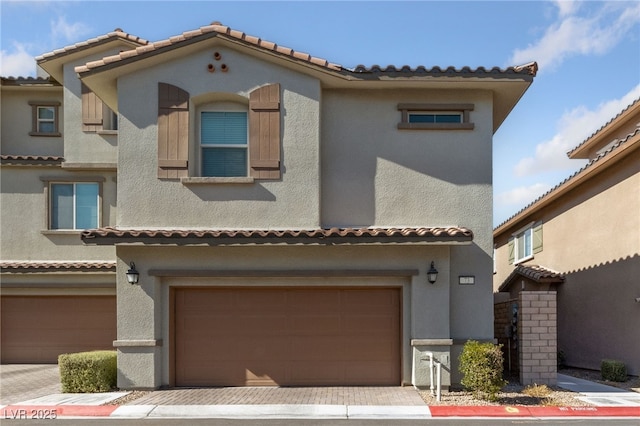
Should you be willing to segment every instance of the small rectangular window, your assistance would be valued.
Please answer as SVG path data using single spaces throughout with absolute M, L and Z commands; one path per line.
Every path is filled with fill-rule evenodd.
M 200 116 L 201 122 L 201 134 L 200 138 L 201 146 L 201 162 L 202 166 L 201 173 L 203 177 L 246 177 L 248 173 L 247 163 L 248 153 L 247 124 L 247 112 L 221 112 L 203 111 Z
M 32 108 L 32 129 L 29 134 L 32 136 L 60 136 L 59 129 L 59 120 L 58 113 L 60 102 L 52 101 L 46 101 L 40 102 L 34 101 L 29 103 Z
M 474 104 L 440 104 L 420 103 L 410 104 L 398 104 L 397 108 L 401 113 L 401 119 L 396 128 L 406 130 L 470 130 L 474 129 L 474 124 L 470 120 L 470 111 L 474 110 Z
M 51 183 L 50 216 L 50 229 L 67 229 L 71 230 L 80 229 L 88 229 L 98 227 L 99 204 L 99 183 Z
M 410 112 L 408 122 L 411 123 L 462 123 L 462 114 L 453 112 L 439 112 L 435 113 L 419 112 Z

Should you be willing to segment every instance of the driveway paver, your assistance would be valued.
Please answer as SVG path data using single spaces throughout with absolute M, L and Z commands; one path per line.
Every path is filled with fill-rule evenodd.
M 58 364 L 4 364 L 0 366 L 0 405 L 8 405 L 49 395 L 61 393 Z

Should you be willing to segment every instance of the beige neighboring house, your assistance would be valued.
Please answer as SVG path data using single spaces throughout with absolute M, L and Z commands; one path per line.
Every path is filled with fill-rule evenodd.
M 493 340 L 492 251 L 492 137 L 533 81 L 538 65 L 488 69 L 344 67 L 214 23 L 153 44 L 119 31 L 42 55 L 36 61 L 51 79 L 3 79 L 2 158 L 3 362 L 31 362 L 33 352 L 58 353 L 67 325 L 39 343 L 21 347 L 21 336 L 41 336 L 40 324 L 75 323 L 86 336 L 94 336 L 89 315 L 81 317 L 91 298 L 106 301 L 104 328 L 118 330 L 91 345 L 115 347 L 118 353 L 118 386 L 124 389 L 172 386 L 337 385 L 429 385 L 429 355 L 444 363 L 444 387 L 460 381 L 456 360 L 467 339 Z M 66 349 L 84 349 L 84 337 Z M 126 272 L 138 273 L 136 283 L 130 284 Z M 54 110 L 31 110 L 54 102 Z M 5 361 L 4 348 L 14 348 Z M 50 127 L 51 111 L 58 127 Z
M 625 362 L 629 374 L 640 375 L 640 339 L 637 334 L 640 327 L 640 100 L 636 100 L 568 154 L 569 158 L 589 160 L 584 167 L 509 219 L 494 229 L 495 259 L 494 290 L 516 296 L 519 291 L 557 290 L 557 314 L 558 350 L 562 352 L 565 364 L 576 367 L 599 370 L 602 359 L 613 359 Z

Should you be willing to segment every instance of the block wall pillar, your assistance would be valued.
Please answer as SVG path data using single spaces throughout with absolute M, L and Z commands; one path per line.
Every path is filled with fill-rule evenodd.
M 536 384 L 557 385 L 557 304 L 555 291 L 521 291 L 519 295 L 518 329 L 519 349 L 520 382 L 524 385 Z

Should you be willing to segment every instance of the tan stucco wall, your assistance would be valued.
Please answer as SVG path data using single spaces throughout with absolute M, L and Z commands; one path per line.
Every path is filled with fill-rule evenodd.
M 101 217 L 103 226 L 113 225 L 116 213 L 116 190 L 115 173 L 100 174 L 89 172 L 68 172 L 56 167 L 26 167 L 4 166 L 0 169 L 1 176 L 0 213 L 2 220 L 0 244 L 0 256 L 2 260 L 58 260 L 62 261 L 77 260 L 115 260 L 115 246 L 84 246 L 80 238 L 80 232 L 56 231 L 42 232 L 47 230 L 46 217 L 47 201 L 45 195 L 46 182 L 41 181 L 41 177 L 76 177 L 99 176 L 104 177 Z
M 317 80 L 258 60 L 230 49 L 213 45 L 178 61 L 170 61 L 151 69 L 130 74 L 119 79 L 119 108 L 121 115 L 119 138 L 119 225 L 126 227 L 283 228 L 319 228 L 319 118 L 320 87 Z M 173 84 L 187 91 L 194 100 L 215 98 L 215 93 L 232 94 L 247 99 L 250 91 L 269 83 L 280 83 L 282 92 L 282 147 L 283 173 L 281 181 L 258 181 L 248 184 L 211 184 L 188 186 L 174 180 L 158 180 L 157 175 L 157 82 Z M 219 52 L 230 71 L 211 73 L 207 72 L 207 64 L 214 61 L 212 57 L 214 50 Z M 197 105 L 191 102 L 192 124 Z M 195 138 L 193 124 L 191 141 Z M 191 146 L 192 152 L 198 148 Z
M 0 121 L 0 150 L 3 155 L 38 155 L 63 156 L 63 137 L 56 137 L 30 136 L 29 134 L 32 130 L 32 107 L 28 102 L 45 101 L 53 101 L 62 102 L 62 87 L 41 90 L 10 87 L 3 87 L 0 96 Z M 63 134 L 64 111 L 61 104 L 59 108 L 59 130 Z
M 559 272 L 566 272 L 594 266 L 640 253 L 640 173 L 640 151 L 636 151 L 614 167 L 606 171 L 593 180 L 569 193 L 559 202 L 553 203 L 543 210 L 513 226 L 513 232 L 530 222 L 543 220 L 543 250 L 526 263 L 541 265 Z M 494 276 L 494 290 L 498 288 L 513 270 L 513 265 L 508 264 L 507 243 L 512 231 L 507 231 L 496 239 L 497 272 Z
M 602 359 L 614 359 L 625 363 L 628 374 L 640 375 L 640 340 L 637 335 L 640 328 L 640 303 L 635 302 L 635 298 L 640 297 L 640 255 L 601 264 L 569 273 L 562 285 L 558 286 L 558 349 L 563 351 L 567 365 L 583 368 L 599 370 Z

